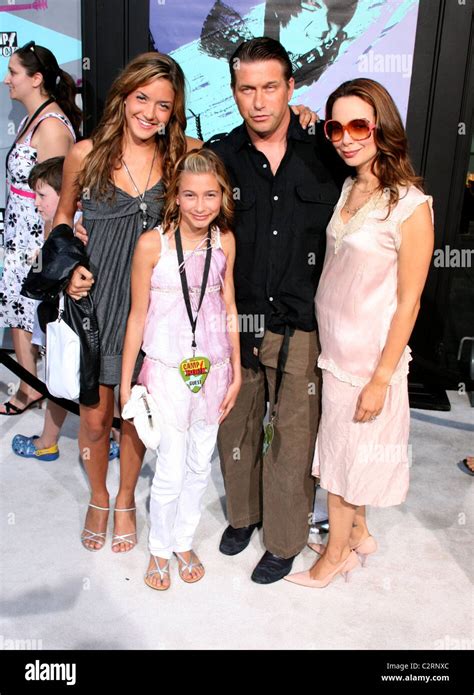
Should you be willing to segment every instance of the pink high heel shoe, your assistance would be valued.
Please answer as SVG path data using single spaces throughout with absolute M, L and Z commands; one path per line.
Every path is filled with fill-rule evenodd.
M 352 548 L 360 557 L 362 568 L 366 565 L 367 558 L 369 554 L 376 552 L 378 545 L 375 539 L 370 535 L 362 541 Z
M 357 554 L 353 551 L 351 551 L 346 559 L 336 567 L 334 571 L 328 574 L 324 579 L 320 580 L 311 579 L 309 570 L 285 576 L 283 579 L 296 584 L 313 588 L 325 588 L 338 574 L 342 574 L 344 577 L 346 582 L 349 581 L 349 575 L 351 571 L 360 566 Z
M 350 549 L 353 550 L 359 555 L 361 561 L 362 567 L 365 567 L 368 555 L 369 555 L 377 551 L 378 545 L 375 539 L 369 535 L 369 536 Z M 327 547 L 323 544 L 307 543 L 308 547 L 321 556 Z

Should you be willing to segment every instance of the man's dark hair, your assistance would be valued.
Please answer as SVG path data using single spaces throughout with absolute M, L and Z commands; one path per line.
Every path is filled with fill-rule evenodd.
M 277 60 L 282 65 L 285 80 L 288 81 L 292 76 L 293 71 L 291 62 L 287 52 L 280 42 L 268 37 L 258 37 L 241 43 L 235 51 L 229 60 L 229 66 L 231 77 L 231 86 L 234 90 L 236 81 L 235 76 L 235 70 L 239 63 L 247 63 L 260 61 Z
M 64 159 L 64 155 L 60 157 L 54 157 L 37 164 L 31 169 L 28 180 L 28 186 L 34 191 L 39 181 L 49 184 L 55 191 L 59 195 L 61 187 Z

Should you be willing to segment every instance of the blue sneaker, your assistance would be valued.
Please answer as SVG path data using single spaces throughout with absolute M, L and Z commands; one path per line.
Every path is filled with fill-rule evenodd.
M 59 450 L 57 442 L 51 448 L 37 449 L 34 443 L 34 440 L 39 439 L 39 436 L 28 437 L 19 434 L 14 436 L 12 443 L 12 450 L 17 455 L 26 458 L 33 458 L 40 461 L 53 461 L 59 458 Z

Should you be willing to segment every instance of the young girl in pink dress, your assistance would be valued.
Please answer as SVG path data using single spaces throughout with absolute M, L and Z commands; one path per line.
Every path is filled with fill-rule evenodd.
M 313 474 L 320 478 L 320 486 L 328 491 L 329 537 L 327 546 L 310 546 L 321 555 L 310 570 L 287 576 L 288 581 L 318 588 L 324 587 L 340 573 L 346 575 L 378 547 L 366 526 L 365 505 L 386 506 L 401 504 L 405 500 L 409 481 L 408 443 L 409 413 L 407 378 L 410 350 L 407 345 L 416 319 L 433 249 L 432 198 L 424 194 L 408 158 L 406 137 L 398 111 L 391 97 L 382 85 L 369 79 L 356 79 L 343 84 L 329 97 L 326 107 L 325 131 L 341 158 L 356 171 L 355 177 L 347 179 L 327 230 L 327 247 L 324 267 L 315 299 L 321 349 L 318 365 L 323 371 L 322 415 L 316 445 Z
M 146 386 L 158 407 L 161 438 L 157 453 L 156 470 L 151 490 L 149 546 L 151 557 L 145 581 L 152 589 L 164 590 L 170 587 L 169 563 L 173 553 L 177 556 L 180 578 L 189 583 L 197 581 L 204 575 L 204 569 L 192 548 L 194 534 L 200 518 L 201 501 L 207 485 L 219 425 L 233 407 L 240 387 L 240 353 L 233 279 L 235 240 L 229 229 L 232 216 L 232 192 L 223 164 L 213 152 L 204 149 L 186 154 L 180 159 L 168 189 L 162 225 L 142 235 L 137 244 L 132 263 L 132 301 L 124 345 L 121 385 L 122 405 L 129 401 L 134 365 L 141 346 L 146 354 L 138 382 Z

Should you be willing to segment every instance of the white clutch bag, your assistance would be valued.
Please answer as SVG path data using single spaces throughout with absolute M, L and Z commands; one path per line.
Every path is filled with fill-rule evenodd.
M 62 317 L 64 310 L 64 293 L 60 295 L 58 319 L 47 324 L 46 337 L 46 385 L 51 395 L 60 398 L 75 400 L 79 398 L 80 392 L 80 338 L 65 322 Z
M 124 406 L 122 412 L 122 418 L 129 420 L 133 419 L 133 423 L 136 429 L 138 436 L 147 448 L 154 450 L 158 448 L 160 440 L 159 417 L 158 407 L 144 385 L 136 385 L 132 388 L 130 398 Z

